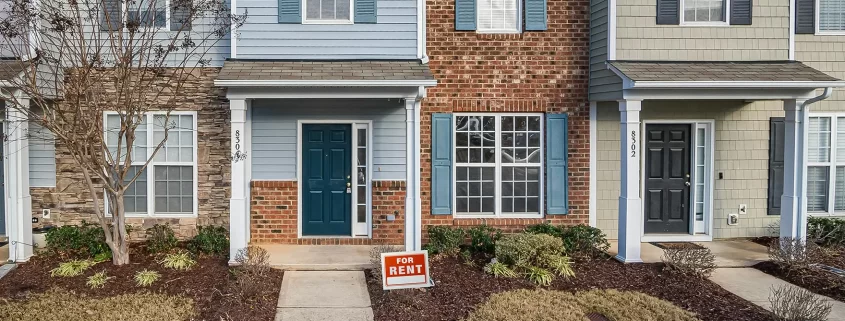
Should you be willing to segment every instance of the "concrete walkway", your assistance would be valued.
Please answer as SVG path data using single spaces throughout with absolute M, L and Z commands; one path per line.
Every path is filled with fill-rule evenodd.
M 792 287 L 796 286 L 775 277 L 771 276 L 753 268 L 717 268 L 711 276 L 710 280 L 732 293 L 740 297 L 766 309 L 771 311 L 771 305 L 769 301 L 769 295 L 773 287 L 778 288 L 785 285 Z M 828 321 L 845 321 L 845 303 L 822 296 L 816 295 L 831 303 L 833 308 L 828 318 Z
M 696 242 L 696 244 L 709 248 L 716 257 L 716 265 L 719 267 L 745 267 L 752 266 L 760 262 L 768 260 L 768 256 L 766 247 L 744 239 L 727 239 L 710 242 Z M 662 262 L 663 249 L 649 243 L 641 243 L 641 258 L 644 263 L 658 263 Z M 608 252 L 611 256 L 615 256 L 618 252 L 617 248 L 618 244 L 616 240 L 611 240 Z
M 363 271 L 285 271 L 282 285 L 279 297 L 276 321 L 370 321 L 374 319 L 371 303 L 366 284 L 366 279 Z

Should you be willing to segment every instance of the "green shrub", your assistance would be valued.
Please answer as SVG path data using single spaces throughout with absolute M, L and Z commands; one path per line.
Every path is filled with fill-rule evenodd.
M 532 267 L 528 267 L 525 273 L 527 278 L 532 282 L 538 285 L 543 286 L 549 286 L 554 279 L 554 275 L 552 273 L 545 269 L 538 267 L 530 266 Z
M 193 267 L 196 263 L 189 252 L 182 250 L 177 252 L 168 254 L 159 262 L 166 268 L 186 271 Z
M 176 247 L 178 241 L 172 228 L 167 224 L 155 224 L 154 226 L 146 230 L 147 238 L 147 250 L 151 253 L 164 253 L 169 251 Z
M 96 263 L 90 260 L 73 260 L 68 262 L 60 263 L 59 267 L 51 270 L 51 276 L 56 277 L 56 276 L 65 277 L 73 277 L 81 275 L 85 271 Z
M 547 255 L 540 258 L 541 260 L 541 265 L 549 268 L 553 270 L 556 274 L 565 278 L 574 277 L 575 275 L 574 271 L 571 266 L 571 261 L 569 257 L 558 255 Z
M 554 255 L 561 255 L 564 251 L 563 243 L 561 239 L 547 234 L 541 234 L 522 233 L 505 236 L 496 243 L 496 258 L 503 263 L 509 265 L 518 267 L 543 266 L 541 258 Z
M 496 277 L 512 278 L 517 276 L 516 272 L 515 272 L 506 265 L 500 262 L 491 262 L 484 266 L 483 271 Z
M 492 255 L 495 253 L 495 243 L 502 237 L 502 232 L 500 229 L 484 225 L 480 225 L 468 229 L 467 232 L 470 238 L 470 250 L 476 253 L 480 253 Z
M 587 258 L 593 258 L 603 256 L 610 247 L 605 235 L 600 229 L 585 225 L 578 225 L 569 227 L 563 229 L 561 234 L 566 250 L 569 255 Z
M 553 225 L 547 222 L 541 224 L 533 225 L 528 226 L 525 230 L 526 233 L 537 234 L 545 234 L 557 237 L 560 237 L 563 232 L 561 228 Z
M 808 238 L 812 240 L 816 243 L 822 246 L 829 247 L 845 246 L 845 220 L 836 218 L 822 217 L 809 217 L 807 226 Z
M 88 277 L 86 284 L 92 289 L 103 288 L 109 279 L 115 278 L 113 277 L 107 276 L 105 271 L 95 273 L 94 275 Z
M 189 241 L 188 248 L 193 252 L 199 254 L 209 254 L 222 256 L 227 255 L 229 248 L 229 241 L 227 237 L 228 233 L 224 227 L 220 226 L 199 226 L 197 235 Z
M 101 227 L 95 224 L 83 222 L 81 226 L 71 225 L 67 225 L 48 230 L 45 236 L 48 250 L 50 250 L 61 255 L 72 256 L 92 257 L 101 260 L 107 260 L 111 258 L 111 251 L 105 241 L 105 235 Z
M 429 226 L 428 228 L 429 242 L 426 247 L 431 254 L 457 255 L 460 251 L 460 246 L 463 244 L 465 235 L 464 230 L 447 226 Z
M 141 287 L 146 287 L 152 284 L 158 280 L 161 276 L 158 272 L 150 270 L 145 269 L 136 273 L 134 277 L 137 285 Z

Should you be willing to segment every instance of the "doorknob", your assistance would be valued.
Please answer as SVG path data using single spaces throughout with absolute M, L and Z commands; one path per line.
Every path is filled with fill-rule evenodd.
M 351 187 L 351 183 L 347 182 L 346 185 L 347 187 Z M 686 184 L 689 185 L 689 183 Z
M 688 182 L 685 182 L 686 187 L 687 186 L 690 186 L 691 185 L 690 182 L 686 181 Z

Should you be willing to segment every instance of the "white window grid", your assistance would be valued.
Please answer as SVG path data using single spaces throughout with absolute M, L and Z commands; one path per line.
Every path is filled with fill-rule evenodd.
M 358 143 L 356 149 L 356 169 L 355 173 L 356 177 L 357 200 L 356 204 L 355 215 L 357 223 L 367 223 L 367 212 L 370 202 L 368 190 L 368 151 L 368 129 L 366 125 L 359 126 L 356 126 Z
M 141 182 L 146 185 L 146 212 L 126 212 L 126 217 L 157 217 L 161 218 L 176 217 L 196 217 L 198 212 L 198 196 L 197 131 L 197 113 L 193 111 L 171 111 L 168 123 L 173 125 L 173 120 L 188 116 L 192 119 L 191 130 L 193 149 L 190 161 L 175 160 L 157 161 L 158 154 L 163 153 L 174 133 L 173 128 L 177 132 L 187 130 L 179 127 L 179 123 L 176 123 L 176 127 L 172 127 L 168 134 L 168 142 L 161 148 L 145 169 L 144 180 L 139 177 L 135 184 Z M 192 208 L 190 212 L 155 212 L 156 188 L 156 166 L 191 167 L 193 184 L 192 189 L 193 198 L 191 202 Z M 134 146 L 133 149 L 143 150 L 143 156 L 133 157 L 131 166 L 140 168 L 146 161 L 156 146 L 154 138 L 155 127 L 159 125 L 154 123 L 156 116 L 166 116 L 169 112 L 161 111 L 145 113 L 145 122 L 136 129 L 136 137 L 140 131 L 145 133 L 145 146 Z M 104 112 L 103 121 L 106 125 L 110 116 L 119 115 L 115 112 Z M 108 137 L 109 133 L 105 132 L 106 145 L 111 146 Z M 108 211 L 108 200 L 104 199 L 104 206 Z M 184 191 L 180 191 L 180 196 L 184 194 Z M 169 177 L 165 182 L 170 182 Z M 108 127 L 104 126 L 104 132 Z M 140 141 L 137 136 L 136 142 Z
M 815 34 L 820 35 L 845 35 L 845 1 L 839 0 L 815 0 Z M 835 23 L 828 22 L 823 25 L 822 17 L 823 15 L 830 19 L 838 16 L 839 22 Z M 837 12 L 822 12 L 825 9 L 831 9 L 840 10 Z
M 694 202 L 693 206 L 694 212 L 694 220 L 700 222 L 704 221 L 705 195 L 705 180 L 707 176 L 705 175 L 706 167 L 706 157 L 707 153 L 706 148 L 706 128 L 696 128 L 695 143 L 695 148 L 694 173 L 693 173 L 695 188 Z
M 826 139 L 827 143 L 811 147 L 809 139 L 807 150 L 808 155 L 807 170 L 807 211 L 814 216 L 835 215 L 845 215 L 845 184 L 840 179 L 840 184 L 837 184 L 837 175 L 845 176 L 845 149 L 836 149 L 837 142 L 845 138 L 845 114 L 827 113 L 812 113 L 809 121 L 826 120 L 830 126 L 821 130 L 811 131 L 808 123 L 808 135 L 816 135 L 821 140 Z M 810 203 L 813 196 L 811 192 L 816 184 L 823 183 L 825 184 L 823 190 L 818 192 L 818 197 L 823 198 L 823 210 L 811 208 Z M 823 171 L 826 181 L 816 180 L 811 180 L 810 171 Z
M 354 0 L 333 0 L 331 1 L 335 7 L 333 11 L 334 18 L 330 19 L 326 19 L 322 18 L 323 11 L 321 6 L 320 14 L 321 12 L 321 19 L 308 18 L 308 0 L 301 0 L 302 12 L 302 20 L 303 24 L 354 24 L 354 12 L 355 14 Z M 349 15 L 348 19 L 337 19 L 337 3 L 347 2 L 348 1 L 349 5 Z M 323 1 L 330 1 L 328 0 L 317 0 L 322 7 Z
M 486 0 L 477 2 L 476 11 L 476 17 L 477 33 L 503 34 L 514 33 L 520 33 L 522 29 L 522 0 Z M 508 20 L 509 9 L 504 7 L 508 4 L 512 6 L 514 28 L 508 28 L 503 27 L 495 28 L 486 28 L 482 23 L 482 16 L 487 16 L 484 18 L 490 18 L 491 24 L 495 24 L 498 20 L 498 25 L 503 26 Z M 496 3 L 501 5 L 495 8 Z M 498 12 L 502 15 L 497 16 Z M 484 8 L 485 4 L 488 7 Z
M 452 149 L 453 165 L 453 195 L 452 204 L 456 218 L 543 218 L 545 201 L 544 196 L 544 150 L 545 120 L 542 113 L 454 113 L 452 125 L 454 145 Z M 540 138 L 539 163 L 503 163 L 502 130 L 501 119 L 508 116 L 527 117 L 539 117 Z M 495 140 L 493 146 L 495 155 L 492 162 L 486 163 L 482 162 L 476 163 L 471 162 L 463 163 L 458 163 L 458 153 L 457 138 L 459 133 L 457 129 L 457 119 L 462 116 L 473 117 L 494 117 L 494 127 L 492 131 L 488 130 L 484 131 L 494 133 Z M 538 211 L 534 213 L 523 212 L 519 213 L 503 213 L 503 167 L 513 168 L 518 167 L 537 168 L 539 173 L 538 200 Z M 482 176 L 478 179 L 470 180 L 468 175 L 467 183 L 479 183 L 490 182 L 483 175 L 485 169 L 494 171 L 493 188 L 494 208 L 493 212 L 471 212 L 458 212 L 457 199 L 458 169 L 461 167 L 472 169 L 479 168 Z M 526 182 L 528 180 L 518 179 L 510 181 Z M 481 190 L 481 198 L 488 195 Z M 482 142 L 481 150 L 488 147 Z M 468 192 L 469 197 L 473 197 L 473 192 Z M 472 158 L 468 155 L 468 161 Z
M 697 2 L 709 2 L 713 0 L 681 0 L 680 3 L 679 13 L 679 17 L 680 25 L 689 26 L 730 26 L 730 13 L 729 9 L 731 0 L 722 0 L 722 19 L 714 21 L 687 21 L 686 13 L 685 13 L 688 2 L 692 3 Z
M 146 9 L 152 8 L 154 6 L 158 6 L 160 2 L 164 2 L 164 11 L 165 15 L 164 24 L 160 26 L 145 26 L 143 23 L 141 26 L 146 28 L 170 30 L 171 24 L 171 0 L 131 0 L 127 1 L 121 1 L 122 5 L 122 9 L 123 15 L 128 20 L 132 15 L 131 11 L 132 7 L 137 7 L 141 8 Z

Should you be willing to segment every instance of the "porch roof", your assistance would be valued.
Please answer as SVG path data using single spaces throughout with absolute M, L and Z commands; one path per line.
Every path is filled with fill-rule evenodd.
M 18 76 L 26 68 L 30 65 L 30 61 L 22 61 L 18 59 L 10 58 L 0 58 L 0 81 L 10 80 Z
M 845 82 L 797 61 L 620 61 L 608 61 L 608 67 L 623 79 L 625 88 L 781 88 L 810 88 L 841 87 L 845 86 Z
M 214 84 L 227 87 L 238 86 L 434 86 L 436 82 L 428 66 L 415 60 L 401 60 L 319 61 L 227 60 Z

